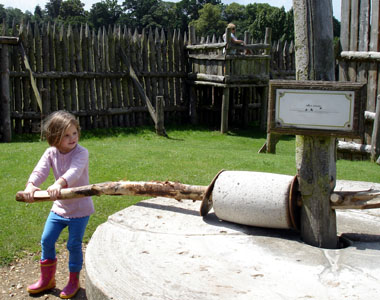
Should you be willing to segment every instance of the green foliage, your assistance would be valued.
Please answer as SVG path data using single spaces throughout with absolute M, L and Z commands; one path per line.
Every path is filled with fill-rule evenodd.
M 296 175 L 294 137 L 283 136 L 277 146 L 277 155 L 257 153 L 266 140 L 266 134 L 251 128 L 246 130 L 232 131 L 225 135 L 199 127 L 185 127 L 178 128 L 167 128 L 168 138 L 160 137 L 150 128 L 138 128 L 83 131 L 80 143 L 90 151 L 90 183 L 97 183 L 109 181 L 127 180 L 134 181 L 167 180 L 196 185 L 208 185 L 217 172 L 222 169 L 256 171 L 292 175 Z M 44 224 L 51 206 L 51 202 L 29 204 L 16 202 L 15 197 L 16 192 L 23 189 L 32 170 L 47 147 L 46 141 L 39 141 L 39 135 L 23 135 L 15 137 L 14 142 L 0 144 L 0 234 L 0 265 L 6 264 L 30 252 L 38 253 L 40 249 L 39 243 Z M 119 196 L 93 197 L 96 212 L 90 219 L 84 240 L 88 242 L 96 228 L 107 220 L 108 216 L 117 212 L 145 198 L 143 197 Z M 338 160 L 337 165 L 338 179 L 359 180 L 379 182 L 378 166 L 368 161 L 358 162 Z M 41 188 L 45 189 L 54 181 L 51 173 Z M 58 242 L 62 243 L 68 238 L 66 229 Z
M 222 11 L 221 6 L 219 5 L 206 4 L 203 8 L 199 10 L 200 17 L 196 20 L 191 21 L 190 24 L 194 26 L 196 31 L 198 35 L 203 36 L 210 36 L 214 35 L 218 36 L 222 35 L 227 25 L 227 22 L 221 19 Z
M 189 23 L 194 25 L 198 34 L 205 36 L 215 34 L 220 37 L 224 32 L 226 23 L 234 23 L 237 27 L 237 37 L 242 39 L 245 31 L 250 32 L 254 41 L 260 41 L 264 39 L 266 26 L 272 28 L 272 40 L 289 41 L 294 40 L 294 14 L 293 9 L 286 12 L 284 8 L 273 7 L 264 3 L 252 3 L 245 6 L 234 2 L 228 5 L 221 4 L 221 0 L 183 0 L 176 2 L 157 0 L 125 0 L 120 6 L 117 0 L 101 0 L 95 3 L 88 12 L 84 10 L 84 4 L 79 0 L 48 0 L 43 10 L 39 5 L 35 7 L 34 14 L 30 12 L 22 13 L 19 9 L 6 8 L 0 3 L 0 17 L 6 19 L 8 28 L 12 27 L 13 20 L 18 24 L 23 20 L 39 23 L 49 21 L 53 22 L 58 21 L 73 24 L 80 24 L 87 23 L 93 28 L 107 27 L 117 24 L 124 25 L 132 29 L 137 29 L 141 32 L 142 28 L 150 27 L 168 30 L 177 29 L 182 32 L 187 31 Z M 334 37 L 338 37 L 340 33 L 340 23 L 337 19 L 333 18 Z
M 49 0 L 45 6 L 46 12 L 47 12 L 47 16 L 51 18 L 53 20 L 57 18 L 58 18 L 62 1 L 63 0 Z
M 106 27 L 110 24 L 116 24 L 122 14 L 122 7 L 118 4 L 117 0 L 106 0 L 93 4 L 88 16 L 89 22 L 93 27 L 97 29 L 102 27 Z

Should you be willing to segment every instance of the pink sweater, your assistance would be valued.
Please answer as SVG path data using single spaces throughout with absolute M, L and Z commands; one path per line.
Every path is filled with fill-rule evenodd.
M 60 177 L 66 180 L 68 187 L 76 187 L 90 184 L 89 183 L 88 162 L 89 157 L 88 150 L 78 144 L 73 150 L 65 154 L 60 153 L 56 147 L 49 147 L 45 152 L 31 174 L 28 181 L 38 187 L 47 179 L 51 167 L 56 181 Z M 87 197 L 83 198 L 80 198 L 64 200 L 58 200 L 54 201 L 51 211 L 65 218 L 78 218 L 91 215 L 94 211 L 94 206 L 91 197 Z

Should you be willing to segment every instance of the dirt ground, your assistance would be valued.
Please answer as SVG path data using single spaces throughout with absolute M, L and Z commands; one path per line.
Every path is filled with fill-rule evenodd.
M 32 296 L 26 291 L 27 286 L 37 281 L 40 274 L 38 261 L 36 261 L 34 257 L 40 254 L 31 253 L 25 258 L 17 260 L 8 266 L 0 268 L 0 300 L 13 299 L 13 300 L 26 299 L 60 299 L 59 294 L 66 284 L 68 280 L 68 252 L 64 245 L 57 245 L 57 257 L 56 288 L 49 291 Z M 80 300 L 87 299 L 85 289 L 85 273 L 83 268 L 80 279 L 81 288 L 77 294 L 73 299 Z M 87 245 L 83 245 L 84 254 Z

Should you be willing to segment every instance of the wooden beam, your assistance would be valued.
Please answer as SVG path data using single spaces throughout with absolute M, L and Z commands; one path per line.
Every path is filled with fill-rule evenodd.
M 371 143 L 371 161 L 375 163 L 376 159 L 380 156 L 380 94 L 377 98 L 376 109 L 376 113 L 373 128 Z
M 124 195 L 140 196 L 159 197 L 164 197 L 173 198 L 177 200 L 187 199 L 197 201 L 201 201 L 207 189 L 207 186 L 188 185 L 169 181 L 162 182 L 162 181 L 137 182 L 133 181 L 120 181 L 116 182 L 109 182 L 94 184 L 83 186 L 63 189 L 61 190 L 59 199 L 63 200 L 75 198 L 81 198 L 89 196 L 113 195 L 117 196 Z M 34 202 L 51 201 L 50 197 L 47 191 L 36 191 L 34 194 Z M 22 190 L 16 194 L 16 200 L 20 202 L 26 202 L 25 199 L 24 192 Z
M 157 119 L 155 110 L 151 103 L 142 86 L 128 58 L 124 52 L 122 48 L 120 48 L 120 53 L 124 64 L 129 71 L 131 77 L 134 84 L 140 95 L 145 102 L 148 108 L 151 117 L 155 124 L 157 124 Z
M 0 36 L 0 44 L 15 45 L 17 45 L 19 42 L 19 38 L 17 37 L 4 36 Z
M 0 110 L 1 114 L 2 136 L 2 142 L 11 142 L 12 137 L 11 114 L 10 88 L 9 73 L 9 52 L 8 45 L 4 44 L 0 50 L 0 73 L 1 95 L 0 93 L 1 108 Z
M 296 135 L 296 163 L 299 188 L 302 197 L 301 218 L 301 237 L 307 244 L 323 248 L 335 249 L 338 244 L 335 211 L 330 208 L 330 194 L 335 185 L 336 179 L 335 144 L 335 138 L 316 136 Z M 335 80 L 334 65 L 332 8 L 331 0 L 310 1 L 306 0 L 293 0 L 295 32 L 296 66 L 297 66 L 296 75 L 297 80 L 320 80 L 331 81 Z

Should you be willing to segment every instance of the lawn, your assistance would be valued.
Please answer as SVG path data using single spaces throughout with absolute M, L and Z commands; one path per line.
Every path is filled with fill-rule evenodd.
M 109 181 L 128 180 L 134 181 L 167 180 L 196 185 L 208 185 L 216 173 L 221 169 L 258 171 L 292 175 L 296 175 L 295 158 L 295 138 L 286 136 L 277 144 L 277 155 L 256 153 L 265 142 L 266 135 L 252 128 L 245 130 L 231 131 L 225 135 L 200 127 L 167 128 L 168 138 L 157 136 L 151 128 L 99 130 L 83 132 L 80 143 L 90 151 L 90 183 L 97 183 Z M 40 249 L 39 242 L 45 220 L 51 206 L 51 202 L 27 204 L 14 201 L 16 192 L 24 189 L 25 184 L 32 170 L 47 146 L 45 141 L 40 141 L 37 135 L 15 136 L 13 143 L 0 143 L 0 265 L 4 265 L 28 253 L 37 253 Z M 108 216 L 145 198 L 142 197 L 121 196 L 102 196 L 93 198 L 96 212 L 91 218 L 85 236 L 85 242 L 88 242 L 97 226 L 106 221 Z M 337 164 L 338 179 L 357 180 L 379 182 L 379 166 L 368 161 L 358 162 L 339 160 Z M 42 187 L 44 189 L 53 182 L 52 175 Z M 64 242 L 67 238 L 66 230 L 58 242 Z

